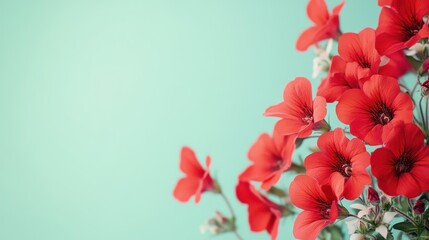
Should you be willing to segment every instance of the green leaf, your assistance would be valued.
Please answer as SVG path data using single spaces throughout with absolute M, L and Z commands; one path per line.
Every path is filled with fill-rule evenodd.
M 406 233 L 417 233 L 419 232 L 419 228 L 411 223 L 406 221 L 407 222 L 401 222 L 394 225 L 392 227 L 397 230 L 402 231 Z

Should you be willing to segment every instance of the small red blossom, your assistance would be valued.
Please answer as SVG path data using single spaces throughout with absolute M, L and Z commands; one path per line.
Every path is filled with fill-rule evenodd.
M 250 166 L 239 176 L 239 181 L 248 181 L 253 180 L 262 182 L 261 187 L 266 190 L 269 190 L 271 186 L 277 183 L 283 172 L 290 168 L 292 161 L 292 155 L 295 149 L 295 142 L 297 135 L 292 135 L 284 136 L 275 131 L 274 132 L 272 137 L 265 133 L 259 136 L 258 140 L 252 145 L 248 153 L 248 159 L 254 163 Z
M 415 124 L 409 123 L 408 124 L 398 123 L 387 133 L 383 135 L 383 140 L 384 146 L 375 150 L 371 156 L 372 173 L 377 178 L 379 188 L 388 195 L 393 196 L 403 195 L 409 198 L 415 198 L 423 192 L 429 190 L 429 147 L 424 145 L 424 134 Z
M 377 29 L 377 39 L 376 44 L 378 51 L 384 55 L 388 55 L 399 50 L 412 47 L 415 44 L 421 39 L 429 36 L 429 28 L 428 23 L 423 20 L 426 15 L 429 14 L 429 1 L 425 0 L 392 0 L 385 3 L 390 3 L 391 7 L 383 7 L 380 13 L 378 26 Z
M 271 239 L 273 240 L 277 239 L 279 222 L 282 214 L 282 207 L 275 203 L 271 201 L 267 198 L 261 194 L 248 182 L 242 182 L 240 181 L 236 187 L 236 194 L 239 201 L 243 203 L 248 205 L 248 211 L 249 223 L 251 231 L 256 232 L 260 232 L 265 230 L 271 235 Z
M 344 0 L 338 5 L 333 8 L 332 14 L 329 14 L 327 6 L 324 0 L 310 0 L 307 6 L 307 14 L 310 19 L 315 25 L 307 29 L 300 35 L 296 43 L 296 49 L 300 51 L 306 51 L 311 45 L 316 44 L 321 41 L 327 39 L 331 38 L 336 39 L 340 33 L 339 20 L 339 15 L 341 11 L 344 4 Z
M 267 109 L 264 114 L 267 116 L 273 116 L 283 118 L 277 122 L 275 126 L 275 131 L 277 131 L 283 135 L 288 135 L 297 134 L 300 139 L 308 136 L 312 133 L 313 127 L 318 127 L 318 123 L 322 121 L 326 115 L 326 101 L 323 97 L 317 96 L 312 101 L 312 89 L 310 81 L 303 77 L 297 77 L 296 79 L 288 83 L 284 90 L 283 97 L 284 101 Z
M 408 123 L 412 122 L 413 118 L 413 106 L 412 101 L 409 95 L 401 92 L 397 80 L 393 78 L 380 75 L 373 75 L 369 80 L 364 83 L 362 89 L 352 89 L 347 91 L 342 95 L 336 108 L 336 112 L 341 122 L 349 124 L 351 133 L 371 145 L 377 145 L 382 144 L 382 134 L 389 131 L 393 123 L 401 121 Z
M 329 185 L 325 185 L 321 186 L 317 181 L 317 180 L 307 175 L 298 175 L 292 182 L 290 186 L 290 199 L 295 206 L 304 210 L 304 211 L 300 213 L 295 221 L 293 232 L 296 238 L 309 240 L 316 239 L 321 230 L 330 224 L 334 223 L 339 215 L 338 199 Z
M 413 208 L 414 213 L 419 214 L 420 214 L 424 213 L 425 209 L 425 203 L 423 201 L 419 200 L 417 200 L 414 205 Z
M 187 147 L 183 147 L 181 150 L 180 159 L 180 168 L 182 172 L 186 174 L 186 176 L 180 179 L 177 183 L 174 190 L 173 194 L 176 199 L 182 202 L 186 202 L 195 194 L 195 202 L 198 203 L 201 197 L 201 193 L 208 191 L 216 191 L 218 190 L 215 182 L 209 174 L 209 170 L 211 162 L 211 158 L 207 155 L 206 162 L 206 169 L 203 169 L 198 161 L 196 156 L 194 152 L 191 148 Z
M 317 95 L 325 98 L 327 102 L 333 102 L 339 99 L 343 93 L 347 90 L 352 89 L 356 89 L 360 88 L 358 80 L 359 78 L 357 74 L 358 63 L 353 62 L 348 64 L 339 56 L 333 56 L 331 63 L 330 70 L 327 77 L 323 79 L 317 90 Z
M 346 33 L 342 35 L 339 39 L 338 48 L 339 56 L 347 63 L 357 63 L 357 68 L 354 69 L 357 73 L 358 78 L 361 79 L 377 73 L 381 62 L 381 58 L 375 47 L 375 31 L 370 28 L 366 28 L 357 34 L 355 33 Z
M 355 138 L 351 140 L 346 138 L 342 129 L 338 128 L 333 131 L 325 133 L 319 137 L 317 144 L 321 151 L 310 154 L 305 160 L 305 166 L 307 170 L 306 174 L 315 178 L 322 185 L 330 184 L 335 192 L 337 196 L 343 196 L 349 200 L 354 200 L 363 192 L 364 186 L 371 183 L 371 178 L 366 169 L 369 165 L 370 161 L 370 156 L 361 140 Z
M 368 202 L 375 204 L 378 204 L 380 202 L 380 198 L 378 193 L 374 188 L 370 187 L 368 187 L 367 194 L 367 198 Z
M 381 62 L 381 57 L 375 48 L 375 31 L 370 28 L 366 28 L 358 34 L 354 33 L 344 33 L 339 39 L 338 47 L 339 55 L 332 58 L 331 65 L 327 79 L 322 83 L 318 89 L 317 95 L 325 97 L 328 102 L 333 102 L 339 98 L 347 89 L 360 88 L 363 82 L 368 79 L 371 75 L 376 74 L 379 70 Z
M 422 83 L 421 87 L 421 91 L 422 95 L 428 95 L 429 93 L 429 79 L 428 79 Z

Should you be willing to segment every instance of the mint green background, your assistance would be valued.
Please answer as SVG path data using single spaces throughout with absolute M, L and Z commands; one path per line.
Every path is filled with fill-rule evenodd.
M 294 50 L 296 38 L 310 23 L 305 14 L 306 1 L 266 0 L 161 0 L 146 1 L 37 0 L 33 1 L 0 1 L 0 239 L 11 240 L 184 239 L 210 239 L 210 235 L 200 235 L 199 226 L 217 210 L 227 211 L 220 197 L 204 194 L 201 204 L 180 204 L 173 199 L 172 190 L 181 173 L 178 168 L 180 146 L 188 145 L 195 149 L 201 160 L 209 153 L 213 160 L 212 169 L 230 198 L 239 215 L 240 232 L 248 239 L 268 239 L 267 234 L 249 234 L 246 209 L 234 199 L 234 189 L 237 175 L 250 163 L 246 160 L 247 150 L 260 133 L 271 130 L 275 120 L 261 116 L 266 107 L 280 101 L 284 85 L 297 76 L 311 77 L 313 51 L 299 53 Z M 376 26 L 378 10 L 375 0 L 347 1 L 342 17 L 343 31 L 357 31 L 366 26 Z M 280 239 L 291 239 L 292 220 L 288 219 L 281 224 Z M 233 235 L 225 235 L 215 239 L 234 239 Z

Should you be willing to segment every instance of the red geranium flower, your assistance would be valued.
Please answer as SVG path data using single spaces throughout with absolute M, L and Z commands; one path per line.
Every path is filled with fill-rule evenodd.
M 359 67 L 357 62 L 349 63 L 348 64 L 339 56 L 333 56 L 331 63 L 330 70 L 327 77 L 321 82 L 317 91 L 317 95 L 325 98 L 327 102 L 333 102 L 337 100 L 347 90 L 352 89 L 359 88 L 358 76 L 358 72 L 355 70 Z
M 372 172 L 378 181 L 379 188 L 387 194 L 392 196 L 403 195 L 409 198 L 414 198 L 424 192 L 429 190 L 429 147 L 424 145 L 424 133 L 414 124 L 411 123 L 407 124 L 398 124 L 387 134 L 383 135 L 384 147 L 377 149 L 372 153 L 371 160 Z
M 338 5 L 334 7 L 332 15 L 329 14 L 327 6 L 324 0 L 310 0 L 307 6 L 307 14 L 310 19 L 315 25 L 305 30 L 299 37 L 296 44 L 296 48 L 300 51 L 304 51 L 308 49 L 308 47 L 321 41 L 327 39 L 332 38 L 336 39 L 340 33 L 339 22 L 339 15 L 341 11 L 344 4 L 344 0 Z
M 248 181 L 253 180 L 262 182 L 261 187 L 266 190 L 269 190 L 272 186 L 278 182 L 283 172 L 291 166 L 292 160 L 292 155 L 295 148 L 295 142 L 297 135 L 292 135 L 284 136 L 275 131 L 274 131 L 272 139 L 268 134 L 265 133 L 259 136 L 258 140 L 253 144 L 248 153 L 248 159 L 254 163 L 250 166 L 239 176 L 239 181 Z
M 429 1 L 425 0 L 391 0 L 391 7 L 383 7 L 379 17 L 379 22 L 377 30 L 377 48 L 381 54 L 387 55 L 402 49 L 411 47 L 421 39 L 429 36 L 429 25 L 423 19 L 429 12 Z
M 325 185 L 321 186 L 314 178 L 306 175 L 298 175 L 292 182 L 290 186 L 290 199 L 295 206 L 304 210 L 304 211 L 299 214 L 294 224 L 293 232 L 296 238 L 310 240 L 316 238 L 321 230 L 330 224 L 334 223 L 339 215 L 339 209 L 337 196 L 334 193 L 329 185 Z
M 269 107 L 265 112 L 265 116 L 274 116 L 282 118 L 281 120 L 276 123 L 275 130 L 284 135 L 298 134 L 298 137 L 303 138 L 309 136 L 312 132 L 313 126 L 317 123 L 323 120 L 326 115 L 326 101 L 323 97 L 317 96 L 312 101 L 312 89 L 310 81 L 308 79 L 301 77 L 297 77 L 296 79 L 288 83 L 283 94 L 284 101 L 276 105 Z
M 352 89 L 347 91 L 342 95 L 336 108 L 336 112 L 340 121 L 346 124 L 350 124 L 350 129 L 351 133 L 371 145 L 377 145 L 382 144 L 382 134 L 389 131 L 393 123 L 400 121 L 407 123 L 412 122 L 413 116 L 413 106 L 411 98 L 406 94 L 401 92 L 397 80 L 393 78 L 380 75 L 373 75 L 369 80 L 365 82 L 362 89 Z
M 353 70 L 357 72 L 358 80 L 364 78 L 377 73 L 381 62 L 381 58 L 375 47 L 375 31 L 370 28 L 364 28 L 359 34 L 353 33 L 346 33 L 341 36 L 339 40 L 338 46 L 338 50 L 339 54 L 343 60 L 347 63 L 357 63 L 357 67 Z
M 271 201 L 267 198 L 259 193 L 249 182 L 242 182 L 240 181 L 236 188 L 236 194 L 239 201 L 248 205 L 248 211 L 250 230 L 256 232 L 260 232 L 265 230 L 271 235 L 271 239 L 274 240 L 277 238 L 279 222 L 282 214 L 282 207 L 275 203 Z
M 382 75 L 394 77 L 400 77 L 412 68 L 411 64 L 407 61 L 403 53 L 397 52 L 386 57 L 382 58 L 375 47 L 375 43 L 376 39 L 374 30 L 370 28 L 366 28 L 358 33 L 344 33 L 339 39 L 338 47 L 339 55 L 332 58 L 331 64 L 328 76 L 321 84 L 318 89 L 317 95 L 325 97 L 328 102 L 333 102 L 339 99 L 344 92 L 349 89 L 361 88 L 364 82 L 371 76 L 378 73 Z
M 370 156 L 366 149 L 362 141 L 355 138 L 351 140 L 346 138 L 342 129 L 338 128 L 333 131 L 325 133 L 319 137 L 317 144 L 321 151 L 310 154 L 305 160 L 306 174 L 315 178 L 322 185 L 330 184 L 335 192 L 337 196 L 343 196 L 349 200 L 354 200 L 362 193 L 364 186 L 371 183 L 371 178 L 366 169 L 369 165 L 370 161 Z
M 209 171 L 211 160 L 210 156 L 207 156 L 206 161 L 206 168 L 208 169 L 203 169 L 198 161 L 196 156 L 194 152 L 191 148 L 187 147 L 183 147 L 181 150 L 180 158 L 180 169 L 187 175 L 180 179 L 177 183 L 173 194 L 176 199 L 182 202 L 186 202 L 190 199 L 192 195 L 195 195 L 195 202 L 197 203 L 200 201 L 201 193 L 208 191 L 218 191 L 215 181 L 210 177 Z

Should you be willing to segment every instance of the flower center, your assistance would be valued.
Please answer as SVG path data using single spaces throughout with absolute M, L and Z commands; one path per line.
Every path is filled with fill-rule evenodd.
M 319 210 L 320 216 L 324 219 L 328 219 L 330 218 L 331 210 L 331 205 L 324 200 L 322 199 L 318 199 L 319 206 Z
M 371 110 L 370 110 L 373 122 L 377 124 L 384 125 L 388 124 L 394 117 L 394 113 L 393 109 L 389 108 L 384 102 L 376 104 L 376 106 Z
M 415 36 L 421 29 L 423 27 L 424 23 L 422 20 L 418 20 L 414 18 L 410 20 L 410 22 L 404 24 L 403 27 L 403 41 L 407 41 L 411 38 Z
M 389 113 L 382 112 L 382 114 L 381 112 L 378 120 L 381 125 L 385 125 L 391 121 L 392 117 Z
M 306 116 L 302 118 L 303 123 L 308 125 L 308 124 L 312 123 L 313 119 L 313 117 L 311 116 Z
M 344 164 L 342 165 L 342 169 L 341 173 L 343 176 L 348 178 L 351 177 L 352 173 L 352 168 L 350 164 Z
M 403 174 L 403 173 L 407 173 L 411 171 L 413 167 L 414 163 L 414 160 L 406 153 L 405 153 L 400 156 L 400 157 L 396 162 L 394 166 L 396 175 L 399 176 Z
M 340 173 L 341 173 L 342 176 L 347 179 L 351 177 L 352 175 L 352 168 L 350 160 L 345 156 L 342 154 L 338 152 L 334 152 L 335 162 L 335 163 L 333 166 L 335 170 L 336 171 Z
M 284 163 L 283 159 L 277 159 L 275 163 L 276 164 L 275 167 L 277 170 L 281 169 L 283 167 Z
M 330 218 L 330 214 L 331 210 L 330 208 L 326 208 L 326 209 L 321 210 L 321 216 L 326 219 L 329 219 Z

